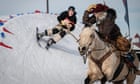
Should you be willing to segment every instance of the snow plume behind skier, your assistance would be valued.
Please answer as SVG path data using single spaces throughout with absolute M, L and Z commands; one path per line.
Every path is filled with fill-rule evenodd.
M 60 24 L 57 24 L 54 28 L 50 29 L 46 29 L 44 32 L 40 33 L 38 33 L 38 36 L 40 39 L 45 36 L 52 36 L 52 38 L 49 38 L 48 42 L 47 40 L 46 49 L 47 49 L 53 44 L 54 44 L 60 40 L 69 32 L 73 31 L 75 29 L 75 25 L 77 21 L 75 7 L 74 6 L 70 6 L 68 9 L 68 10 L 62 12 L 57 18 L 57 19 L 59 23 Z

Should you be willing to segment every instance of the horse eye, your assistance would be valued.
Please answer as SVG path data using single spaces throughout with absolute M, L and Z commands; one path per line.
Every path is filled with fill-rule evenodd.
M 93 33 L 92 35 L 89 36 L 92 38 L 94 38 L 95 37 Z

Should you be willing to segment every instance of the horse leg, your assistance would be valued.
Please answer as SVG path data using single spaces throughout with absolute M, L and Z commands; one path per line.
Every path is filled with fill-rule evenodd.
M 88 75 L 87 77 L 84 81 L 84 84 L 90 84 L 91 79 L 90 78 Z
M 123 83 L 124 81 L 125 80 L 120 80 L 122 81 L 113 82 L 113 84 L 125 84 Z
M 105 83 L 107 80 L 105 76 L 101 79 L 101 84 L 105 84 Z
M 138 70 L 136 71 L 135 72 L 136 75 L 140 75 L 140 70 Z
M 134 84 L 135 79 L 136 77 L 136 73 L 135 75 L 133 71 L 132 71 L 128 73 L 130 74 L 128 75 L 126 80 L 126 84 Z
M 96 80 L 100 80 L 103 76 L 103 75 L 100 70 L 94 62 L 90 59 L 88 59 L 88 65 L 89 67 L 87 75 L 88 73 L 88 75 L 86 79 L 84 81 L 85 84 L 93 84 Z M 104 84 L 104 83 L 103 82 L 103 84 Z

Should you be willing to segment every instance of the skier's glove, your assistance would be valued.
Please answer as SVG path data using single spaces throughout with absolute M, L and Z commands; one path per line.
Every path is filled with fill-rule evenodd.
M 65 23 L 62 19 L 61 24 L 64 25 L 65 25 Z
M 62 20 L 61 23 L 63 25 L 67 25 L 72 22 L 70 20 L 66 18 L 67 19 Z

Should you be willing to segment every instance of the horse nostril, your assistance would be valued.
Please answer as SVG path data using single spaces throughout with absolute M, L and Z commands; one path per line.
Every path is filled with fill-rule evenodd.
M 78 47 L 78 50 L 81 51 L 85 51 L 86 49 L 86 47 Z
M 86 50 L 86 47 L 83 47 L 82 49 L 83 51 Z

